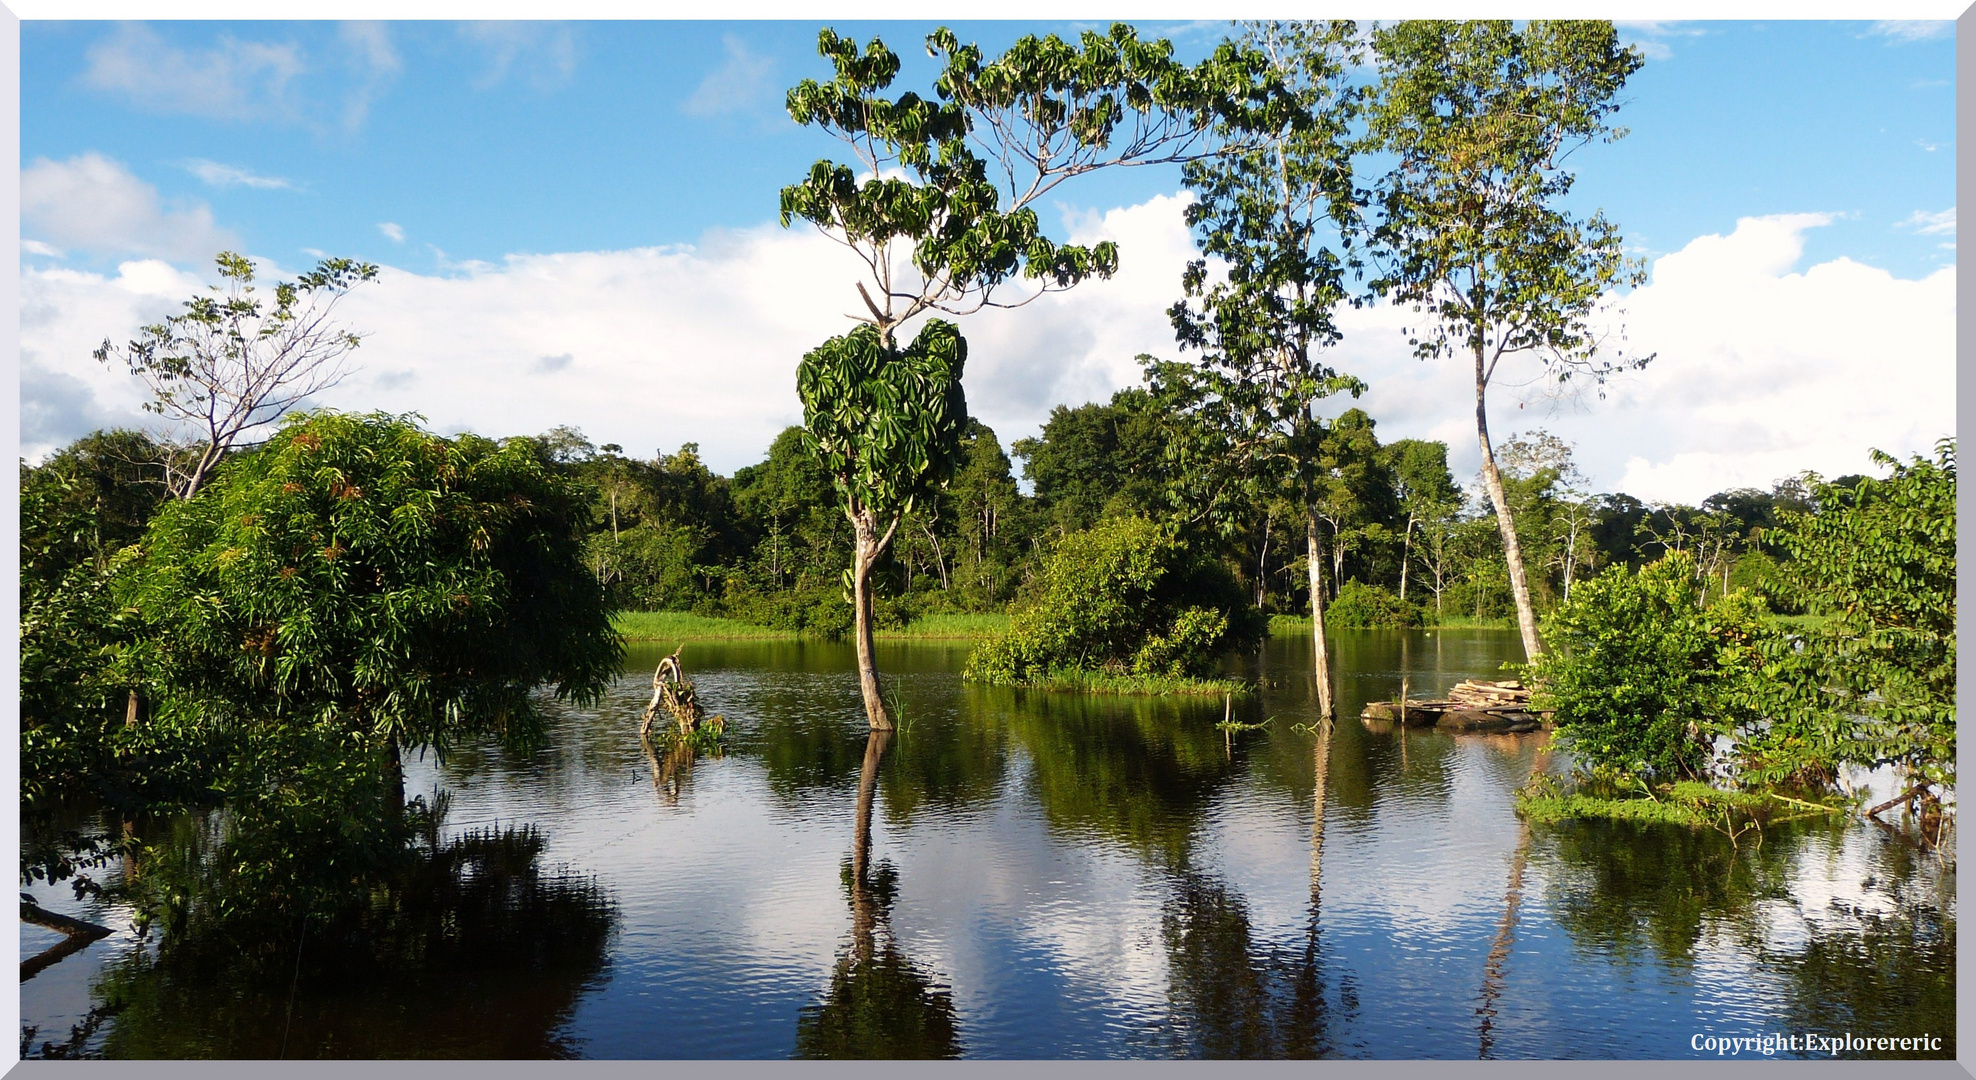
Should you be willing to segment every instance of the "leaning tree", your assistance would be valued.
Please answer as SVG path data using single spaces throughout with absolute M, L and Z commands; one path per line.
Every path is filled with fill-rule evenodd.
M 167 488 L 175 498 L 192 498 L 221 459 L 249 432 L 266 427 L 344 377 L 348 354 L 361 344 L 361 336 L 338 325 L 330 318 L 339 300 L 355 285 L 376 278 L 377 266 L 341 258 L 326 259 L 291 282 L 278 282 L 267 295 L 256 295 L 254 264 L 235 252 L 220 252 L 215 262 L 225 284 L 185 302 L 184 312 L 143 328 L 139 337 L 119 347 L 106 338 L 93 355 L 100 363 L 122 363 L 152 394 L 143 407 L 182 428 L 190 438 L 189 450 L 163 455 Z
M 956 326 L 932 314 L 964 315 L 989 307 L 1014 307 L 1116 270 L 1116 244 L 1062 245 L 1046 236 L 1033 206 L 1064 180 L 1102 168 L 1180 161 L 1211 150 L 1213 104 L 1249 86 L 1251 66 L 1229 45 L 1194 67 L 1176 61 L 1169 41 L 1141 41 L 1133 28 L 1118 23 L 1106 35 L 1088 32 L 1074 45 L 1055 36 L 1025 36 L 994 60 L 944 27 L 927 38 L 928 53 L 944 62 L 932 97 L 888 93 L 900 69 L 900 58 L 876 38 L 863 47 L 827 28 L 819 34 L 819 51 L 835 68 L 831 81 L 803 80 L 786 97 L 792 119 L 827 131 L 848 146 L 856 165 L 818 160 L 805 180 L 781 191 L 781 222 L 804 219 L 858 256 L 856 328 L 807 353 L 797 375 L 810 445 L 828 469 L 856 540 L 847 576 L 865 710 L 873 729 L 891 728 L 873 660 L 871 570 L 887 552 L 902 515 L 948 480 L 959 462 L 968 417 L 960 380 L 967 349 Z M 898 339 L 903 324 L 928 315 L 908 345 Z
M 1240 46 L 1265 60 L 1268 85 L 1281 91 L 1224 111 L 1218 126 L 1228 145 L 1222 154 L 1186 165 L 1183 178 L 1197 197 L 1186 213 L 1204 255 L 1219 261 L 1226 274 L 1212 275 L 1206 258 L 1189 263 L 1182 282 L 1187 297 L 1169 309 L 1180 347 L 1200 352 L 1199 364 L 1149 363 L 1147 373 L 1157 395 L 1188 421 L 1174 449 L 1183 457 L 1181 498 L 1227 526 L 1245 498 L 1287 498 L 1304 519 L 1317 696 L 1322 715 L 1332 713 L 1332 690 L 1325 639 L 1319 501 L 1330 480 L 1321 446 L 1326 426 L 1316 413 L 1319 400 L 1340 392 L 1358 393 L 1363 385 L 1331 367 L 1324 351 L 1340 337 L 1333 315 L 1348 294 L 1349 240 L 1359 220 L 1351 181 L 1352 125 L 1364 96 L 1349 80 L 1359 49 L 1353 22 L 1261 23 L 1248 26 Z
M 1624 134 L 1608 123 L 1625 80 L 1644 63 L 1637 49 L 1621 47 L 1612 23 L 1589 21 L 1437 21 L 1398 22 L 1371 35 L 1381 77 L 1370 124 L 1371 135 L 1393 164 L 1374 189 L 1380 219 L 1373 234 L 1386 263 L 1373 288 L 1426 318 L 1407 333 L 1420 358 L 1466 355 L 1473 361 L 1474 404 L 1484 487 L 1495 511 L 1526 653 L 1534 661 L 1542 651 L 1521 548 L 1488 432 L 1487 392 L 1505 358 L 1533 357 L 1554 389 L 1571 389 L 1573 382 L 1599 384 L 1620 369 L 1643 366 L 1651 357 L 1610 356 L 1599 322 L 1602 301 L 1613 288 L 1645 281 L 1644 264 L 1626 257 L 1619 228 L 1598 212 L 1580 219 L 1559 208 L 1574 183 L 1565 161 L 1576 148 Z

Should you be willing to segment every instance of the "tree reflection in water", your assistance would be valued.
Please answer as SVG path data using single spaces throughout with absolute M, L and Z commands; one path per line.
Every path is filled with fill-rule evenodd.
M 892 733 L 873 730 L 868 736 L 859 784 L 853 847 L 845 873 L 852 913 L 851 942 L 840 956 L 820 1002 L 803 1008 L 799 1016 L 794 1057 L 812 1059 L 957 1058 L 962 1051 L 950 992 L 921 971 L 901 952 L 889 928 L 889 913 L 897 894 L 897 873 L 890 863 L 872 867 L 870 827 L 879 768 Z
M 1735 845 L 1719 831 L 1591 820 L 1549 827 L 1551 906 L 1578 949 L 1631 965 L 1651 960 L 1679 972 L 1691 969 L 1707 937 L 1729 937 L 1754 961 L 1795 1032 L 1942 1036 L 1941 1051 L 1848 1054 L 1873 1057 L 1954 1057 L 1956 933 L 1951 869 L 1902 838 L 1875 835 L 1838 823 L 1769 829 L 1762 845 Z M 1824 883 L 1812 891 L 1799 887 L 1807 878 Z
M 442 842 L 433 828 L 389 886 L 351 899 L 347 915 L 334 926 L 302 925 L 278 961 L 247 953 L 223 921 L 196 920 L 109 965 L 92 986 L 96 1014 L 114 1015 L 99 1048 L 74 1039 L 39 1047 L 33 1030 L 23 1031 L 24 1052 L 128 1058 L 562 1058 L 578 1056 L 578 1048 L 563 1033 L 580 993 L 593 987 L 606 966 L 606 952 L 618 918 L 615 904 L 593 878 L 540 866 L 545 839 L 531 827 L 470 832 Z
M 1255 942 L 1248 908 L 1241 896 L 1211 876 L 1183 867 L 1174 872 L 1174 889 L 1162 918 L 1162 937 L 1168 956 L 1170 1006 L 1175 1020 L 1170 1049 L 1185 1056 L 1213 1058 L 1316 1058 L 1335 1054 L 1320 946 L 1321 872 L 1332 735 L 1332 722 L 1320 720 L 1313 754 L 1314 782 L 1309 905 L 1302 950 L 1267 947 Z M 1340 995 L 1348 1013 L 1354 1004 L 1350 986 L 1342 986 Z

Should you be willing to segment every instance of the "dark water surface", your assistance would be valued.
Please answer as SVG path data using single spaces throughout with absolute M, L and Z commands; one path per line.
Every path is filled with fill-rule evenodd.
M 1521 655 L 1512 632 L 1359 631 L 1337 641 L 1341 720 L 1324 739 L 1312 731 L 1309 639 L 1278 637 L 1244 671 L 1262 690 L 1233 703 L 1233 716 L 1268 728 L 1224 735 L 1222 701 L 1041 694 L 962 685 L 966 644 L 881 644 L 879 658 L 903 728 L 880 747 L 868 741 L 849 646 L 807 642 L 688 645 L 684 658 L 702 703 L 730 721 L 723 755 L 647 755 L 635 732 L 658 650 L 635 650 L 612 697 L 598 709 L 557 708 L 550 748 L 526 760 L 475 750 L 413 767 L 409 792 L 449 791 L 448 833 L 532 823 L 547 840 L 539 862 L 574 873 L 584 888 L 528 909 L 545 938 L 591 943 L 438 982 L 385 973 L 357 986 L 196 986 L 161 980 L 121 912 L 77 904 L 62 890 L 38 890 L 47 906 L 106 921 L 120 932 L 22 984 L 23 1023 L 59 1045 L 94 1008 L 116 1007 L 80 1048 L 103 1056 L 566 1056 L 618 1058 L 950 1055 L 1004 1057 L 1698 1057 L 1697 1037 L 1796 1034 L 1942 1037 L 1940 1057 L 1953 1057 L 1955 919 L 1951 878 L 1932 857 L 1872 828 L 1795 823 L 1734 844 L 1722 833 L 1620 825 L 1522 826 L 1511 797 L 1535 767 L 1561 768 L 1542 737 L 1372 733 L 1354 720 L 1365 700 L 1436 692 Z M 869 857 L 858 857 L 861 775 L 869 798 Z M 609 924 L 601 945 L 558 924 L 563 919 Z M 24 925 L 23 958 L 55 938 Z

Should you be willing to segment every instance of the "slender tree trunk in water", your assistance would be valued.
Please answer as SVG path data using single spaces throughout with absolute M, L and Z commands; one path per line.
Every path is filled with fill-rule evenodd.
M 1314 671 L 1320 716 L 1327 721 L 1333 714 L 1332 693 L 1323 615 L 1323 590 L 1318 533 L 1318 522 L 1315 513 L 1307 512 L 1307 555 L 1310 603 L 1313 619 Z
M 1483 343 L 1475 344 L 1476 416 L 1484 484 L 1497 516 L 1522 640 L 1528 661 L 1534 661 L 1543 653 L 1529 591 L 1520 544 L 1494 457 L 1486 417 L 1486 380 Z
M 861 772 L 856 807 L 852 861 L 852 891 L 854 950 L 858 961 L 869 960 L 873 952 L 873 936 L 876 920 L 876 906 L 868 888 L 869 860 L 871 843 L 870 830 L 878 770 L 891 734 L 888 729 L 875 729 L 869 733 Z
M 388 738 L 387 755 L 388 809 L 402 813 L 406 803 L 404 774 L 398 737 L 395 733 Z
M 873 731 L 889 731 L 894 728 L 883 702 L 874 656 L 872 602 L 870 572 L 897 528 L 898 519 L 894 518 L 891 527 L 881 536 L 877 533 L 875 517 L 869 510 L 860 509 L 851 513 L 855 540 L 853 579 L 854 632 L 861 693 L 870 726 Z

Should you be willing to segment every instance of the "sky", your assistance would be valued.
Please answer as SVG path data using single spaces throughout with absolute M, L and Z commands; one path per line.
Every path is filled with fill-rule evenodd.
M 693 442 L 721 473 L 759 460 L 781 427 L 801 421 L 793 373 L 801 353 L 850 325 L 854 277 L 841 251 L 806 228 L 777 224 L 777 192 L 840 145 L 787 119 L 781 97 L 800 78 L 827 76 L 812 22 L 441 23 L 24 22 L 21 33 L 21 452 L 32 459 L 98 426 L 144 424 L 139 386 L 89 355 L 105 337 L 124 341 L 211 282 L 214 252 L 239 249 L 271 276 L 294 275 L 325 254 L 369 259 L 385 269 L 337 310 L 365 338 L 354 374 L 318 399 L 327 406 L 420 413 L 436 430 L 531 435 L 564 423 L 641 456 Z M 1556 402 L 1528 386 L 1533 370 L 1506 370 L 1490 398 L 1495 437 L 1542 427 L 1572 441 L 1594 489 L 1688 502 L 1812 469 L 1831 475 L 1869 470 L 1868 449 L 1918 453 L 1954 430 L 1954 40 L 1951 23 L 1690 22 L 1622 25 L 1647 60 L 1623 92 L 1624 139 L 1576 151 L 1572 210 L 1610 216 L 1652 272 L 1648 285 L 1612 298 L 1612 330 L 1655 361 L 1594 397 Z M 1058 239 L 1119 241 L 1120 274 L 1016 310 L 967 317 L 969 405 L 1006 443 L 1036 432 L 1052 407 L 1100 400 L 1138 380 L 1140 354 L 1178 356 L 1164 315 L 1192 250 L 1178 168 L 1150 167 L 1085 176 L 1060 187 L 1040 212 Z M 1363 378 L 1380 438 L 1444 438 L 1459 477 L 1478 468 L 1471 388 L 1458 364 L 1414 360 L 1391 309 L 1348 311 L 1336 365 Z M 837 22 L 840 34 L 883 37 L 906 61 L 896 88 L 928 89 L 933 68 L 919 44 L 933 24 Z M 1171 37 L 1183 59 L 1206 55 L 1227 24 L 1144 22 L 1140 33 Z M 992 53 L 1026 32 L 1077 33 L 1079 24 L 953 23 Z

